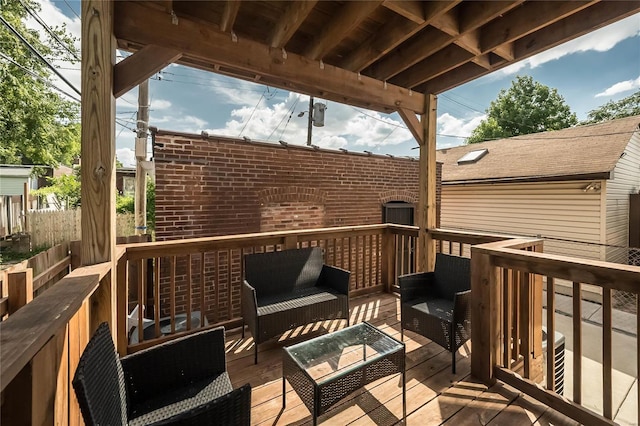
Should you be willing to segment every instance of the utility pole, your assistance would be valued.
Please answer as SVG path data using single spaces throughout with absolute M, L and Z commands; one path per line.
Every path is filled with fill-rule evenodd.
M 146 233 L 147 229 L 146 222 L 146 172 L 143 163 L 146 159 L 147 145 L 147 136 L 149 117 L 149 79 L 139 85 L 138 96 L 137 131 L 135 146 L 136 166 L 135 185 L 135 201 L 134 205 L 135 213 L 135 227 L 136 235 L 140 235 Z
M 310 97 L 308 113 L 308 127 L 307 140 L 307 144 L 309 147 L 312 143 L 312 132 L 313 112 L 314 98 Z

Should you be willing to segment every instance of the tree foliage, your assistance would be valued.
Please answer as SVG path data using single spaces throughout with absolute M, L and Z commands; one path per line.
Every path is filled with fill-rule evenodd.
M 466 143 L 475 143 L 498 138 L 503 138 L 552 130 L 557 130 L 576 125 L 578 121 L 576 116 L 565 102 L 564 98 L 556 90 L 535 81 L 529 76 L 517 76 L 508 90 L 501 90 L 496 100 L 492 101 L 486 112 L 487 116 L 471 134 Z
M 60 163 L 70 165 L 80 150 L 79 104 L 62 95 L 45 81 L 51 81 L 52 71 L 15 36 L 7 26 L 0 24 L 0 137 L 0 163 L 11 164 L 32 164 L 56 166 Z M 50 62 L 56 59 L 63 59 L 73 65 L 77 54 L 74 47 L 74 40 L 68 33 L 64 26 L 51 28 L 57 39 L 43 29 L 38 31 L 28 29 L 24 23 L 28 15 L 26 7 L 37 13 L 40 9 L 39 4 L 32 0 L 2 0 L 2 17 L 14 28 L 39 52 Z
M 587 124 L 598 123 L 615 119 L 627 117 L 636 115 L 640 115 L 640 91 L 639 91 L 631 95 L 618 101 L 610 101 L 588 113 L 587 118 L 582 124 Z
M 80 168 L 76 168 L 72 174 L 59 176 L 59 177 L 48 178 L 49 185 L 32 192 L 37 196 L 46 197 L 49 201 L 53 202 L 55 207 L 60 210 L 74 209 L 80 206 L 81 193 L 80 178 Z

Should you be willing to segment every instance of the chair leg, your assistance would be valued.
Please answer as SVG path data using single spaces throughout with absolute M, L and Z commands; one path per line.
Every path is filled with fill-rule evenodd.
M 402 325 L 402 322 L 401 324 L 401 341 L 404 341 L 404 329 Z
M 254 339 L 254 364 L 258 365 L 257 364 L 258 360 L 258 348 L 257 343 Z
M 452 374 L 456 374 L 456 356 L 457 350 L 456 352 L 455 348 L 452 348 Z
M 242 326 L 242 339 L 246 338 L 245 337 L 245 324 L 243 319 Z

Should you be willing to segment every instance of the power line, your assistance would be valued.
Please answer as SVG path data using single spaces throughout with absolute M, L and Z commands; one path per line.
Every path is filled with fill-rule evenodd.
M 18 0 L 26 11 L 55 39 L 62 47 L 66 50 L 78 61 L 81 59 L 77 56 L 77 53 L 71 50 L 68 45 L 64 43 L 54 31 L 47 25 L 42 20 L 38 14 L 24 3 L 23 0 Z
M 79 103 L 82 101 L 67 92 L 61 89 L 41 76 L 37 75 L 37 74 L 18 63 L 11 58 L 0 52 L 0 56 L 4 59 L 10 62 L 19 68 L 33 77 L 41 81 L 45 84 L 49 86 L 72 99 L 73 100 Z
M 245 123 L 238 136 L 239 137 L 240 137 L 250 121 L 258 106 L 262 100 L 264 96 L 264 90 L 261 96 L 256 104 L 253 109 L 249 117 Z
M 33 47 L 20 33 L 1 16 L 0 17 L 0 21 L 12 32 L 20 39 L 22 43 L 26 45 L 33 54 L 34 54 L 42 61 L 60 78 L 71 88 L 79 95 L 81 96 L 81 92 L 67 80 L 64 76 Z
M 67 0 L 64 0 L 64 2 L 76 17 L 81 20 L 81 18 L 78 14 L 72 7 L 68 2 Z
M 280 126 L 284 119 L 287 115 L 286 111 L 282 118 L 278 124 L 272 131 L 267 140 L 269 140 L 273 134 Z M 300 95 L 298 95 L 298 97 L 290 109 L 287 110 L 287 112 L 293 113 L 293 109 L 294 109 L 298 101 L 299 101 Z

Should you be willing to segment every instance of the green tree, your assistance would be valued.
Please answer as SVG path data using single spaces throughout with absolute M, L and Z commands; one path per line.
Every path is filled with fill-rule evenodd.
M 0 22 L 0 138 L 0 163 L 17 164 L 35 164 L 56 166 L 60 163 L 70 165 L 73 159 L 79 155 L 80 147 L 79 104 L 62 95 L 47 83 L 51 79 L 52 71 L 15 36 L 7 26 Z M 62 59 L 73 65 L 78 55 L 73 44 L 74 40 L 68 33 L 65 27 L 55 27 L 51 29 L 55 37 L 43 29 L 42 31 L 28 30 L 24 23 L 28 16 L 28 8 L 34 13 L 40 12 L 40 5 L 33 0 L 2 0 L 1 17 L 22 35 L 28 42 L 50 62 L 56 59 Z M 57 84 L 66 91 L 74 93 L 62 83 Z
M 76 168 L 72 174 L 68 175 L 63 175 L 58 177 L 48 178 L 49 186 L 43 187 L 32 192 L 35 196 L 45 197 L 52 201 L 57 209 L 63 210 L 70 209 L 74 209 L 80 206 L 81 193 L 80 178 L 80 169 Z M 54 197 L 47 197 L 50 195 L 54 195 Z
M 640 91 L 639 91 L 631 95 L 618 101 L 610 101 L 588 113 L 587 120 L 583 121 L 582 124 L 588 124 L 597 123 L 605 121 L 637 115 L 640 115 Z
M 576 115 L 572 112 L 562 96 L 556 90 L 535 81 L 529 76 L 517 76 L 508 90 L 501 90 L 496 100 L 492 101 L 486 112 L 487 116 L 473 132 L 466 143 L 475 143 L 498 138 L 503 138 L 552 130 L 557 130 L 576 125 L 578 121 Z

